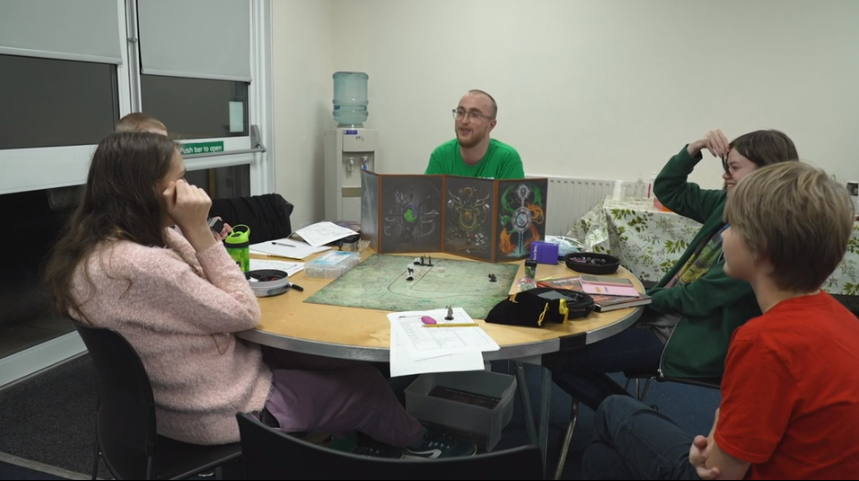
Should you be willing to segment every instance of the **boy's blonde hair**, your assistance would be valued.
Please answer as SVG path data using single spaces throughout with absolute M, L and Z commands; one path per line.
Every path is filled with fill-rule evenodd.
M 852 202 L 845 188 L 831 179 L 820 169 L 801 162 L 787 162 L 762 167 L 745 176 L 737 185 L 725 208 L 724 218 L 743 238 L 752 252 L 768 257 L 774 269 L 773 276 L 779 289 L 797 292 L 809 292 L 819 289 L 843 259 L 852 232 L 855 212 Z
M 116 127 L 116 133 L 137 132 L 167 133 L 167 129 L 164 124 L 153 116 L 140 112 L 135 112 L 127 115 L 120 119 Z

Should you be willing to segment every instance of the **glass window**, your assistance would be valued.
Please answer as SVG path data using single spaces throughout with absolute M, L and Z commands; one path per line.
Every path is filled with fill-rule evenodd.
M 65 318 L 53 313 L 50 296 L 43 278 L 45 263 L 55 242 L 63 232 L 83 193 L 83 185 L 73 186 L 0 195 L 0 212 L 4 212 L 5 220 L 19 232 L 24 233 L 26 241 L 15 243 L 10 249 L 13 254 L 6 257 L 0 278 L 0 302 L 4 307 L 0 313 L 0 359 L 73 331 L 73 325 Z M 192 171 L 186 174 L 187 180 L 207 191 L 212 198 L 250 197 L 250 165 L 245 165 L 232 166 Z
M 248 89 L 249 83 L 245 82 L 148 75 L 141 75 L 141 83 L 142 111 L 160 120 L 166 125 L 171 136 L 176 139 L 194 139 L 248 136 Z
M 61 234 L 76 205 L 80 191 L 75 188 L 42 190 L 0 195 L 0 212 L 4 212 L 4 220 L 25 236 L 26 240 L 14 243 L 4 260 L 0 282 L 0 301 L 4 307 L 0 312 L 0 359 L 74 330 L 72 324 L 52 311 L 52 301 L 43 277 L 44 264 L 54 244 Z
M 187 172 L 185 177 L 188 182 L 205 190 L 212 199 L 221 198 L 247 197 L 251 195 L 250 190 L 250 165 L 242 165 L 226 167 L 206 169 Z
M 116 66 L 112 64 L 62 60 L 6 55 L 0 55 L 0 106 L 0 133 L 0 149 L 13 149 L 97 144 L 102 138 L 113 130 L 119 116 Z

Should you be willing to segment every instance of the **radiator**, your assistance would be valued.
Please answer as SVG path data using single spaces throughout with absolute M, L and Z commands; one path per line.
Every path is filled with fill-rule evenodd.
M 548 177 L 546 235 L 566 235 L 572 225 L 582 217 L 597 204 L 608 196 L 612 194 L 614 181 L 532 174 L 528 174 L 527 177 Z

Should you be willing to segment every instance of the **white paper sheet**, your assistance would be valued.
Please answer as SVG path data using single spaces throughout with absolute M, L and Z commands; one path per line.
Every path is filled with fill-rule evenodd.
M 268 260 L 252 259 L 250 261 L 250 270 L 264 270 L 269 269 L 285 271 L 289 277 L 293 276 L 304 270 L 304 263 L 288 262 L 282 261 Z
M 358 234 L 354 230 L 334 224 L 333 222 L 323 221 L 308 226 L 295 231 L 294 235 L 298 236 L 312 246 L 321 246 L 338 240 L 347 237 Z
M 428 311 L 413 311 L 393 313 L 388 315 L 391 325 L 390 369 L 393 376 L 430 372 L 445 372 L 479 370 L 483 369 L 482 351 L 495 351 L 501 348 L 480 326 L 431 328 L 425 327 L 420 317 L 427 316 L 433 317 L 440 324 L 447 322 L 474 322 L 462 308 L 453 308 L 454 320 L 445 322 L 446 309 L 439 309 Z
M 402 344 L 396 330 L 392 330 L 391 335 L 390 366 L 389 370 L 391 377 L 395 377 L 434 372 L 452 372 L 481 370 L 486 369 L 481 351 L 473 351 L 456 354 L 450 354 L 432 358 L 417 360 L 410 358 L 408 350 Z
M 275 240 L 249 245 L 249 251 L 252 253 L 262 254 L 277 257 L 296 259 L 303 259 L 315 253 L 330 250 L 330 247 L 313 247 L 304 242 L 299 241 L 292 239 L 277 239 Z

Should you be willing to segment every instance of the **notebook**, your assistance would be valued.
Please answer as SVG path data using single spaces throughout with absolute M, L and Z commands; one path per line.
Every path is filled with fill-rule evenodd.
M 616 296 L 600 294 L 590 294 L 595 303 L 595 310 L 598 312 L 606 312 L 619 309 L 646 305 L 651 303 L 651 297 L 645 294 L 638 294 L 634 297 L 626 296 Z M 541 279 L 536 282 L 537 286 L 559 289 L 566 289 L 580 292 L 584 292 L 580 277 L 574 277 L 552 278 Z
M 313 254 L 332 249 L 326 246 L 318 247 L 314 247 L 304 242 L 298 241 L 291 239 L 275 239 L 277 240 L 263 242 L 249 245 L 249 250 L 251 253 L 264 254 L 271 257 L 275 257 L 297 259 L 304 259 Z
M 581 285 L 584 292 L 590 294 L 618 296 L 638 297 L 639 293 L 630 279 L 617 277 L 590 275 L 581 275 Z

